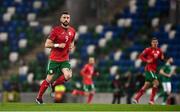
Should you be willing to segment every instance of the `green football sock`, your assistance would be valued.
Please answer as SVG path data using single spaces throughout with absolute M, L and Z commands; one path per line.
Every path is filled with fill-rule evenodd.
M 168 95 L 165 91 L 163 97 L 163 102 L 165 103 L 167 100 Z

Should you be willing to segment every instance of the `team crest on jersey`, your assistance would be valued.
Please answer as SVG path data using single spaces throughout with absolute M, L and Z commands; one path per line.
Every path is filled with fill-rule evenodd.
M 158 58 L 158 56 L 160 52 L 159 51 L 155 51 L 157 52 L 154 52 L 154 57 L 157 58 Z
M 157 58 L 158 56 L 157 52 L 156 54 L 155 52 L 154 57 Z
M 53 70 L 50 70 L 50 74 L 54 73 L 53 72 Z
M 69 32 L 67 33 L 71 36 L 72 35 L 71 32 Z

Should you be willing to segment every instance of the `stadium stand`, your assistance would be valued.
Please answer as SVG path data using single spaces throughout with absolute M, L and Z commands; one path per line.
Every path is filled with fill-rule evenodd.
M 0 71 L 1 75 L 3 73 L 2 71 L 6 70 L 11 66 L 13 66 L 13 63 L 18 63 L 18 60 L 25 54 L 29 52 L 39 44 L 39 43 L 36 42 L 42 42 L 44 35 L 46 35 L 51 28 L 50 26 L 43 26 L 39 24 L 39 21 L 37 21 L 37 17 L 40 16 L 46 16 L 49 10 L 50 11 L 56 10 L 59 5 L 59 4 L 63 4 L 64 1 L 54 0 L 56 1 L 44 0 L 34 0 L 30 1 L 20 0 L 2 0 L 0 4 L 0 21 L 1 25 L 0 28 L 0 49 L 1 47 L 2 51 L 0 54 L 0 62 L 1 60 L 0 67 Z M 18 78 L 17 74 L 12 74 L 11 79 L 14 82 L 18 82 Z

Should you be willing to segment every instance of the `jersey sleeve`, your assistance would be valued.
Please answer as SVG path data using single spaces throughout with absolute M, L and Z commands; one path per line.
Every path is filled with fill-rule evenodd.
M 163 66 L 162 68 L 164 72 L 166 68 L 167 70 L 167 66 Z
M 54 41 L 56 37 L 56 33 L 55 28 L 52 28 L 52 29 L 48 37 L 50 40 Z
M 148 53 L 148 48 L 147 48 L 144 50 L 143 51 L 139 56 L 139 57 L 142 61 L 147 62 L 147 59 L 145 57 Z
M 85 65 L 80 72 L 81 76 L 84 76 L 87 70 L 87 67 L 89 66 Z

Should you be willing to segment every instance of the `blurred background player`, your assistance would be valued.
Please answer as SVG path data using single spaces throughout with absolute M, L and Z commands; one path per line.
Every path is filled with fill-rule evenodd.
M 93 80 L 93 76 L 98 76 L 99 74 L 99 72 L 96 72 L 95 69 L 95 58 L 93 57 L 89 57 L 88 63 L 84 65 L 84 66 L 80 72 L 81 75 L 83 79 L 83 91 L 78 90 L 74 89 L 76 90 L 73 90 L 72 94 L 75 95 L 79 95 L 88 96 L 87 103 L 91 103 L 92 100 L 95 93 L 95 88 Z
M 112 104 L 116 104 L 114 103 L 120 104 L 121 103 L 121 99 L 124 95 L 123 88 L 123 84 L 121 79 L 122 79 L 119 74 L 116 74 L 115 77 L 112 82 L 113 94 Z
M 173 74 L 174 76 L 175 72 L 175 67 L 172 66 L 173 60 L 173 59 L 174 58 L 171 57 L 167 58 L 165 65 L 161 67 L 159 72 L 160 76 L 158 77 L 160 77 L 160 81 L 162 85 L 163 89 L 162 92 L 159 93 L 155 99 L 156 99 L 160 96 L 163 96 L 163 103 L 162 103 L 163 105 L 168 104 L 170 104 L 171 88 L 172 88 L 171 85 L 171 78 Z
M 150 96 L 149 104 L 154 104 L 154 98 L 158 89 L 159 83 L 156 73 L 157 73 L 157 64 L 159 59 L 163 60 L 164 58 L 164 56 L 160 48 L 158 48 L 158 40 L 157 38 L 153 38 L 151 41 L 151 47 L 145 49 L 140 55 L 141 56 L 139 56 L 142 61 L 146 63 L 145 70 L 145 82 L 143 86 L 138 92 L 135 96 L 133 100 L 133 103 L 138 103 L 140 98 L 150 86 L 152 82 L 153 87 L 152 88 L 152 92 Z
M 73 48 L 74 44 L 75 29 L 69 25 L 70 23 L 70 14 L 66 11 L 65 11 L 61 13 L 60 18 L 60 25 L 53 28 L 48 38 L 45 43 L 45 47 L 47 48 L 51 48 L 50 56 L 49 57 L 49 61 L 47 67 L 47 76 L 45 80 L 43 81 L 41 85 L 37 96 L 36 101 L 38 104 L 42 104 L 43 102 L 42 97 L 45 91 L 51 83 L 52 88 L 59 84 L 63 84 L 65 81 L 69 80 L 72 76 L 71 65 L 70 67 L 69 60 L 69 50 Z M 52 81 L 55 79 L 56 79 L 54 82 Z

